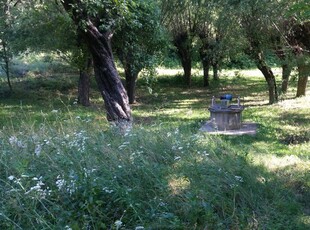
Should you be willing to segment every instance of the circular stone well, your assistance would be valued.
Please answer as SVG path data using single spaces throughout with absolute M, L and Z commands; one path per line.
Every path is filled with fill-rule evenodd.
M 210 107 L 209 106 L 210 116 L 211 121 L 214 129 L 222 131 L 225 130 L 236 130 L 241 129 L 242 123 L 242 112 L 244 108 L 245 107 L 238 105 L 234 105 L 226 106 L 214 105 Z

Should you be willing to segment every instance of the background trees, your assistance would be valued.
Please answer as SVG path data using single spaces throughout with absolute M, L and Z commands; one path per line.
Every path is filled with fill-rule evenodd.
M 299 74 L 297 96 L 305 95 L 307 82 L 309 45 L 309 23 L 308 6 L 305 1 L 276 1 L 272 0 L 254 1 L 214 0 L 210 1 L 198 0 L 170 1 L 148 1 L 136 0 L 124 2 L 106 0 L 102 1 L 87 1 L 83 0 L 73 1 L 8 1 L 2 0 L 1 43 L 2 67 L 9 70 L 10 57 L 15 53 L 34 51 L 39 52 L 47 52 L 56 51 L 68 60 L 74 68 L 79 70 L 80 74 L 78 101 L 84 105 L 89 105 L 89 77 L 94 71 L 99 88 L 105 101 L 109 120 L 131 120 L 130 109 L 127 100 L 127 96 L 130 104 L 135 102 L 135 87 L 137 78 L 140 71 L 145 68 L 152 69 L 164 43 L 170 42 L 175 47 L 183 68 L 185 82 L 188 87 L 191 83 L 191 71 L 193 60 L 200 60 L 204 74 L 204 85 L 209 86 L 209 73 L 212 66 L 214 79 L 218 79 L 218 71 L 223 62 L 229 62 L 244 54 L 254 61 L 265 77 L 268 89 L 270 103 L 277 102 L 279 91 L 270 63 L 270 56 L 275 54 L 280 58 L 278 64 L 283 67 L 282 92 L 286 93 L 289 76 L 292 68 L 298 65 Z M 122 84 L 115 66 L 113 54 L 117 56 L 124 69 L 126 91 Z M 163 24 L 169 32 L 171 40 L 162 31 Z M 8 82 L 10 87 L 9 77 L 10 71 L 6 71 Z
M 160 23 L 160 13 L 159 6 L 156 1 L 149 1 L 147 2 L 138 0 L 130 3 L 130 11 L 126 15 L 126 19 L 122 21 L 116 29 L 112 39 L 112 46 L 124 69 L 127 93 L 129 98 L 129 103 L 132 104 L 135 102 L 135 88 L 139 72 L 143 69 L 147 69 L 151 70 L 155 67 L 156 61 L 156 56 L 159 56 L 162 48 L 165 43 L 164 36 L 162 33 L 162 27 Z
M 179 58 L 181 62 L 184 72 L 184 78 L 187 85 L 190 86 L 191 84 L 191 78 L 192 58 L 194 50 L 193 46 L 194 38 L 194 30 L 196 26 L 195 10 L 198 9 L 194 7 L 191 0 L 184 0 L 180 1 L 176 0 L 170 1 L 162 0 L 162 13 L 163 11 L 162 19 L 163 23 L 169 32 L 171 36 L 173 45 L 176 47 L 176 51 Z
M 11 42 L 10 40 L 12 32 L 12 25 L 14 20 L 14 16 L 12 14 L 12 9 L 13 5 L 12 1 L 6 0 L 1 0 L 0 3 L 0 67 L 4 70 L 7 80 L 7 81 L 10 91 L 12 91 L 12 87 L 10 79 L 11 65 L 11 61 L 13 54 L 11 48 Z

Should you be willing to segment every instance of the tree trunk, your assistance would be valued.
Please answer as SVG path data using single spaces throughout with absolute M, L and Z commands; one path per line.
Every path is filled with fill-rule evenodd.
M 84 106 L 90 106 L 89 94 L 90 90 L 90 78 L 92 67 L 92 62 L 91 58 L 88 58 L 86 62 L 86 64 L 84 68 L 80 70 L 80 74 L 78 86 L 78 103 L 79 103 Z
M 178 35 L 174 40 L 174 43 L 177 49 L 177 52 L 179 57 L 181 61 L 182 66 L 184 71 L 184 78 L 187 85 L 190 86 L 191 84 L 191 77 L 192 59 L 191 55 L 192 51 L 191 44 L 188 34 L 183 33 L 183 34 Z
M 285 63 L 286 64 L 282 64 L 282 82 L 281 89 L 282 93 L 286 94 L 285 93 L 287 92 L 289 79 L 291 72 L 292 68 L 289 64 Z
M 261 71 L 264 76 L 268 86 L 269 96 L 269 104 L 272 104 L 278 101 L 278 95 L 276 82 L 275 77 L 271 69 L 267 64 L 265 61 L 262 53 L 258 53 L 256 57 L 257 65 L 258 69 Z
M 204 87 L 208 87 L 210 85 L 209 82 L 209 74 L 210 66 L 210 62 L 207 60 L 202 59 L 203 71 Z
M 10 68 L 9 63 L 10 65 L 8 58 L 5 58 L 5 69 L 7 80 L 7 82 L 11 93 L 13 90 L 12 85 L 10 79 Z
M 187 86 L 191 86 L 191 70 L 192 66 L 191 62 L 191 58 L 187 57 L 184 57 L 186 58 L 182 59 L 182 64 L 184 72 L 184 76 L 185 80 Z
M 10 61 L 9 52 L 5 41 L 2 41 L 3 58 L 4 60 L 4 66 L 2 66 L 2 68 L 4 71 L 6 75 L 8 86 L 10 90 L 11 93 L 13 90 L 12 85 L 10 79 Z
M 217 62 L 212 64 L 213 72 L 213 79 L 217 81 L 218 79 L 219 81 L 218 70 L 218 63 Z
M 109 121 L 113 121 L 117 122 L 125 120 L 130 122 L 132 120 L 131 113 L 127 93 L 121 81 L 115 65 L 111 48 L 110 43 L 109 33 L 101 34 L 93 25 L 89 25 L 87 31 L 85 35 L 91 53 L 93 57 L 94 68 L 95 72 L 95 78 L 99 88 L 104 100 L 107 113 L 107 118 Z
M 138 75 L 138 73 L 133 73 L 135 72 L 131 71 L 131 68 L 127 67 L 125 67 L 125 71 L 126 87 L 127 92 L 129 100 L 129 104 L 134 104 L 136 102 L 135 97 L 136 82 Z
M 306 96 L 306 90 L 307 86 L 308 78 L 310 75 L 310 64 L 309 66 L 304 63 L 300 64 L 298 64 L 298 79 L 297 90 L 296 97 Z
M 96 82 L 104 100 L 107 115 L 107 119 L 121 125 L 132 120 L 131 111 L 129 104 L 128 97 L 115 65 L 111 47 L 111 42 L 112 34 L 109 29 L 102 33 L 100 26 L 100 19 L 99 15 L 95 16 L 89 16 L 88 11 L 81 0 L 63 0 L 61 2 L 65 9 L 78 27 L 87 45 L 92 56 L 94 68 Z

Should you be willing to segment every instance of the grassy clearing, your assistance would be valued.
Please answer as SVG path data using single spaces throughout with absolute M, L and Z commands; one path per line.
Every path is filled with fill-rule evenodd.
M 203 88 L 199 72 L 195 73 L 192 88 L 183 87 L 178 74 L 163 71 L 153 85 L 147 85 L 144 79 L 138 81 L 137 104 L 133 106 L 134 129 L 123 136 L 105 121 L 101 98 L 96 89 L 92 91 L 92 106 L 86 109 L 75 104 L 77 76 L 63 75 L 35 76 L 14 79 L 15 93 L 7 95 L 5 82 L 1 83 L 0 114 L 0 229 L 7 229 L 283 229 L 308 229 L 310 225 L 310 161 L 309 157 L 310 97 L 294 99 L 293 81 L 289 92 L 275 105 L 268 105 L 266 85 L 258 73 L 237 71 L 223 72 L 219 82 L 212 82 L 209 89 Z M 209 119 L 208 108 L 212 95 L 217 95 L 227 92 L 242 96 L 245 105 L 244 120 L 256 122 L 260 125 L 256 136 L 212 136 L 198 131 L 202 123 Z M 152 87 L 152 95 L 147 87 Z

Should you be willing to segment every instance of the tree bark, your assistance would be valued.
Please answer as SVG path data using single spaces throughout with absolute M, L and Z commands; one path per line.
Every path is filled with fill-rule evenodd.
M 217 81 L 218 79 L 219 81 L 218 70 L 218 63 L 217 62 L 212 64 L 213 74 L 213 79 Z
M 104 99 L 105 105 L 107 112 L 107 119 L 110 121 L 116 121 L 116 122 L 124 120 L 131 121 L 131 112 L 128 99 L 127 93 L 121 82 L 120 77 L 115 66 L 115 65 L 111 48 L 110 43 L 109 33 L 101 34 L 94 25 L 89 25 L 87 31 L 85 35 L 87 39 L 86 40 L 93 58 L 95 74 L 95 78 L 98 85 L 100 91 Z
M 306 91 L 308 80 L 309 75 L 310 77 L 310 66 L 306 65 L 306 63 L 301 63 L 303 64 L 298 64 L 298 79 L 297 90 L 296 97 L 306 96 Z
M 192 59 L 191 54 L 192 50 L 188 34 L 183 33 L 183 34 L 178 35 L 174 40 L 174 43 L 177 49 L 177 52 L 179 57 L 181 61 L 182 66 L 184 71 L 184 77 L 185 81 L 188 86 L 191 86 L 191 77 Z
M 8 86 L 11 93 L 13 90 L 12 85 L 10 79 L 10 56 L 9 52 L 8 47 L 5 41 L 2 41 L 1 43 L 3 52 L 4 66 L 1 66 L 4 68 L 2 68 L 5 72 L 7 80 Z
M 126 69 L 125 70 L 126 88 L 129 100 L 129 104 L 133 104 L 137 101 L 135 99 L 136 83 L 138 75 L 138 73 L 134 73 L 128 66 L 124 68 Z
M 269 104 L 272 104 L 278 101 L 278 95 L 276 82 L 275 77 L 271 69 L 267 64 L 265 61 L 262 53 L 258 53 L 256 56 L 257 66 L 264 76 L 268 86 L 269 98 Z
M 80 74 L 78 86 L 78 103 L 84 106 L 90 106 L 89 94 L 90 92 L 90 78 L 92 67 L 92 62 L 91 58 L 88 58 L 85 65 L 85 68 L 84 68 L 80 70 Z
M 95 17 L 90 17 L 87 10 L 83 4 L 83 2 L 79 0 L 63 0 L 61 3 L 72 18 L 76 25 L 78 25 L 81 35 L 84 39 L 92 56 L 96 81 L 99 89 L 104 100 L 108 120 L 121 124 L 125 121 L 131 121 L 132 119 L 127 93 L 122 83 L 114 62 L 111 46 L 111 42 L 112 34 L 110 30 L 102 32 L 100 29 L 100 18 L 98 15 Z M 75 7 L 74 4 L 78 4 Z M 74 8 L 78 6 L 78 9 Z
M 204 87 L 208 87 L 210 85 L 209 82 L 209 77 L 210 63 L 209 61 L 204 59 L 205 58 L 202 58 L 203 74 L 204 83 Z
M 289 79 L 291 72 L 292 68 L 289 64 L 285 63 L 286 64 L 282 64 L 282 77 L 281 92 L 285 94 L 287 91 L 288 87 Z

